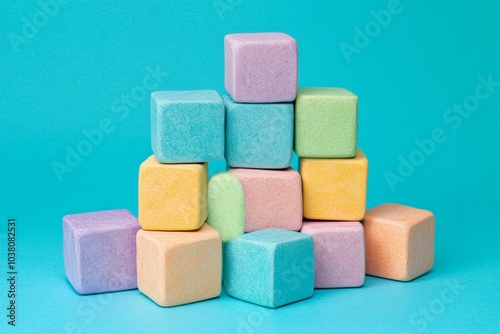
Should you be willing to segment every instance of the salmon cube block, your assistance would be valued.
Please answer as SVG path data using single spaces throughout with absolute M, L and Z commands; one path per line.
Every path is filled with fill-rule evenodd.
M 435 224 L 434 215 L 429 211 L 396 204 L 384 204 L 367 211 L 363 224 L 365 233 L 366 257 L 366 274 L 401 281 L 409 281 L 427 272 L 433 267 L 434 259 L 434 246 Z

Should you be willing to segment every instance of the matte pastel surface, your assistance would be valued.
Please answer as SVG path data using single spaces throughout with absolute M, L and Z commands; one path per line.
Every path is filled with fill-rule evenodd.
M 351 159 L 322 159 L 300 158 L 299 163 L 299 170 L 302 178 L 304 203 L 303 203 L 304 217 L 310 219 L 359 221 L 364 218 L 366 207 L 367 177 L 368 169 L 368 160 L 362 151 L 358 150 L 355 158 Z
M 315 288 L 331 288 L 358 287 L 363 285 L 365 278 L 365 248 L 363 226 L 358 222 L 351 222 L 305 221 L 300 232 L 306 234 L 313 236 L 314 246 L 315 270 Z
M 226 242 L 244 233 L 245 215 L 245 200 L 243 187 L 238 179 L 231 172 L 223 172 L 212 176 L 209 181 L 208 186 L 208 214 L 207 223 L 215 229 L 221 236 L 222 242 Z
M 409 281 L 429 271 L 434 265 L 434 245 L 435 223 L 434 215 L 430 211 L 418 209 L 398 204 L 383 204 L 367 211 L 363 224 L 365 232 L 366 250 L 366 274 L 402 281 Z
M 207 164 L 160 164 L 153 154 L 141 164 L 139 172 L 139 190 L 138 194 L 139 200 L 138 209 L 140 226 L 146 230 L 194 230 L 200 228 L 207 218 L 207 198 L 208 168 Z
M 236 102 L 258 103 L 291 102 L 295 99 L 297 88 L 297 68 L 298 64 L 297 53 L 297 42 L 287 34 L 279 33 L 249 33 L 247 34 L 230 34 L 225 36 L 224 41 L 225 69 L 225 88 Z
M 399 1 L 401 11 L 366 46 L 346 57 L 341 48 L 347 44 L 357 48 L 356 25 L 362 31 L 374 21 L 370 11 L 379 13 L 398 1 L 271 1 L 267 0 L 157 1 L 59 1 L 59 12 L 29 37 L 23 34 L 24 25 L 43 9 L 38 3 L 55 3 L 51 0 L 0 1 L 0 111 L 0 154 L 0 258 L 4 267 L 7 258 L 6 219 L 14 216 L 18 221 L 18 321 L 15 328 L 7 325 L 4 309 L 0 329 L 1 334 L 42 333 L 72 334 L 103 333 L 236 333 L 245 334 L 370 333 L 499 333 L 500 224 L 496 218 L 500 204 L 500 155 L 494 152 L 500 145 L 500 87 L 494 85 L 489 92 L 477 77 L 500 82 L 499 1 Z M 435 266 L 429 273 L 406 284 L 367 275 L 364 288 L 315 290 L 312 298 L 277 309 L 268 309 L 229 297 L 224 291 L 219 298 L 163 310 L 135 289 L 116 293 L 79 296 L 64 276 L 61 218 L 67 214 L 126 207 L 137 217 L 137 174 L 139 164 L 150 155 L 150 91 L 173 89 L 213 89 L 224 93 L 222 41 L 226 33 L 277 30 L 289 33 L 298 41 L 301 85 L 344 86 L 359 95 L 359 145 L 370 159 L 368 208 L 390 201 L 428 209 L 436 215 Z M 385 177 L 386 170 L 398 175 L 399 155 L 407 158 L 417 147 L 414 140 L 427 138 L 435 128 L 442 128 L 447 138 L 412 174 L 393 186 Z M 57 173 L 51 165 L 54 161 L 66 165 L 67 145 L 75 150 L 78 143 L 87 139 L 82 132 L 98 128 L 102 119 L 112 132 L 103 134 L 103 140 L 69 172 Z M 466 119 L 452 109 L 470 95 L 474 97 L 476 86 L 482 94 L 492 94 Z M 133 95 L 131 107 L 120 100 L 121 94 L 131 95 L 132 87 L 147 91 L 143 98 Z M 5 267 L 1 270 L 0 307 L 7 307 Z M 225 170 L 225 162 L 210 163 L 210 174 Z M 14 50 L 9 40 L 13 33 L 24 41 Z M 291 165 L 297 169 L 296 158 Z
M 247 104 L 234 102 L 230 96 L 224 96 L 223 98 L 226 109 L 226 162 L 232 167 L 280 169 L 289 167 L 292 159 L 293 145 L 294 112 L 292 103 Z
M 137 288 L 136 269 L 136 249 L 135 236 L 140 227 L 135 217 L 127 210 L 110 210 L 104 211 L 67 215 L 63 219 L 63 241 L 65 273 L 69 281 L 77 292 L 81 294 L 90 294 L 127 290 Z
M 297 94 L 297 98 L 295 102 L 295 133 L 294 150 L 299 157 L 343 158 L 355 156 L 357 147 L 358 97 L 346 89 L 340 88 L 299 88 Z
M 226 291 L 230 296 L 259 305 L 273 308 L 311 297 L 313 293 L 314 283 L 314 265 L 312 237 L 301 233 L 279 229 L 268 229 L 246 234 L 227 243 L 224 248 L 224 284 Z
M 137 282 L 139 290 L 159 305 L 165 307 L 175 306 L 213 298 L 219 296 L 221 291 L 221 284 L 222 246 L 219 233 L 205 223 L 199 230 L 186 232 L 169 232 L 140 230 L 137 234 Z
M 299 231 L 302 225 L 302 187 L 301 178 L 298 172 L 291 168 L 284 170 L 265 170 L 253 169 L 233 168 L 229 171 L 234 174 L 243 185 L 245 197 L 245 232 L 250 232 L 270 228 L 279 228 Z
M 151 94 L 151 139 L 153 151 L 159 162 L 167 163 L 205 162 L 224 159 L 224 106 L 221 98 L 216 91 L 207 90 L 205 91 L 159 91 Z

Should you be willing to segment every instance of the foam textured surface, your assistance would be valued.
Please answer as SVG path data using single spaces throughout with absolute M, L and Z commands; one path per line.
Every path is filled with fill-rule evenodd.
M 299 158 L 299 169 L 302 177 L 304 204 L 303 202 L 304 216 L 309 219 L 359 221 L 364 218 L 366 207 L 367 175 L 368 171 L 368 160 L 361 150 L 358 150 L 356 157 L 352 159 L 321 159 Z
M 227 243 L 224 248 L 224 285 L 228 295 L 246 301 L 271 308 L 277 307 L 307 298 L 313 295 L 314 281 L 313 241 L 311 236 L 296 232 L 279 229 L 268 229 L 246 234 Z
M 226 109 L 226 159 L 229 166 L 234 167 L 277 169 L 290 167 L 293 150 L 293 138 L 294 118 L 293 103 L 247 104 L 237 103 L 229 96 L 224 96 L 223 98 Z
M 245 232 L 250 232 L 270 228 L 280 228 L 290 230 L 300 230 L 302 223 L 302 189 L 301 178 L 298 172 L 291 168 L 284 170 L 265 170 L 253 169 L 233 168 L 229 171 L 234 174 L 240 181 L 243 185 L 245 197 Z
M 220 236 L 215 230 L 205 223 L 199 230 L 186 232 L 171 232 L 149 231 L 140 230 L 137 234 L 137 283 L 140 291 L 161 306 L 166 307 L 180 305 L 213 298 L 219 296 L 221 291 L 221 282 L 222 248 Z
M 435 222 L 434 215 L 429 211 L 396 204 L 383 204 L 367 211 L 366 216 L 363 222 L 365 232 L 366 252 L 366 274 L 402 281 L 409 281 L 427 272 L 434 266 L 434 250 Z
M 160 91 L 151 93 L 151 137 L 152 149 L 158 160 L 165 163 L 205 162 L 224 159 L 224 106 L 221 98 L 216 91 L 206 90 L 208 91 Z
M 299 88 L 297 94 L 297 98 L 295 102 L 295 142 L 294 147 L 296 154 L 300 157 L 340 158 L 353 157 L 356 155 L 357 142 L 357 131 L 358 97 L 344 88 Z
M 160 164 L 153 154 L 141 164 L 139 172 L 139 200 L 138 209 L 140 226 L 146 230 L 194 230 L 199 228 L 205 221 L 207 217 L 207 189 L 208 167 L 206 163 L 202 164 L 197 163 L 189 164 Z
M 76 291 L 81 294 L 90 294 L 127 290 L 137 288 L 136 269 L 136 247 L 135 236 L 140 227 L 135 217 L 127 210 L 111 210 L 68 215 L 63 218 L 63 243 L 65 272 L 69 281 Z
M 284 102 L 291 102 L 295 100 L 297 89 L 297 42 L 287 34 L 279 33 L 251 33 L 249 34 L 230 34 L 225 36 L 224 43 L 225 65 L 225 88 L 236 102 L 261 103 Z
M 363 226 L 358 222 L 334 222 L 322 221 L 320 222 L 308 221 L 303 223 L 301 232 L 312 236 L 314 243 L 315 273 L 315 288 L 329 288 L 358 287 L 363 285 L 365 277 L 365 248 Z
M 212 176 L 209 181 L 208 186 L 208 214 L 207 223 L 215 229 L 220 235 L 223 243 L 244 234 L 245 210 L 245 200 L 243 187 L 238 179 L 231 172 L 223 172 Z

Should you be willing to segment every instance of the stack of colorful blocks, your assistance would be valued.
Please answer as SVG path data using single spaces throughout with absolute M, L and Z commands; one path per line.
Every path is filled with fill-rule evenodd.
M 366 212 L 368 160 L 357 146 L 358 97 L 343 88 L 297 88 L 298 56 L 296 40 L 283 33 L 228 34 L 224 40 L 225 60 L 225 86 L 229 95 L 220 97 L 216 91 L 172 91 L 154 92 L 151 96 L 151 138 L 153 154 L 140 166 L 138 220 L 124 209 L 66 216 L 63 220 L 65 269 L 68 279 L 78 293 L 89 294 L 137 288 L 160 306 L 174 306 L 213 298 L 220 295 L 222 281 L 228 296 L 272 308 L 312 297 L 314 288 L 338 288 L 363 286 L 365 274 L 403 281 L 411 280 L 432 269 L 434 254 L 434 217 L 429 211 L 393 204 L 382 205 Z M 228 171 L 216 174 L 208 181 L 208 162 L 226 158 Z M 299 172 L 290 167 L 294 149 L 299 158 Z

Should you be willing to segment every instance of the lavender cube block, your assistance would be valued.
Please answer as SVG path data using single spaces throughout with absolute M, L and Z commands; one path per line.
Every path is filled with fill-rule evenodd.
M 79 294 L 88 294 L 137 289 L 136 259 L 136 234 L 140 228 L 138 221 L 128 210 L 110 210 L 106 211 L 67 215 L 63 219 L 63 241 L 65 273 L 70 283 Z

